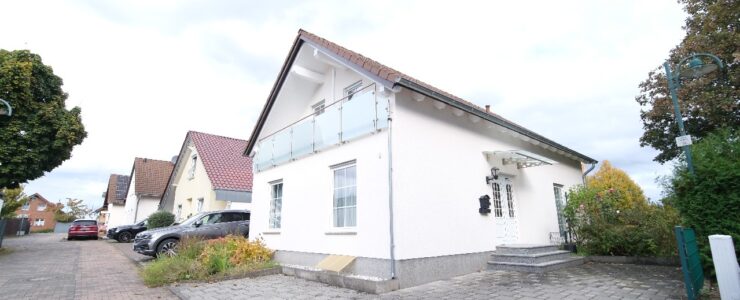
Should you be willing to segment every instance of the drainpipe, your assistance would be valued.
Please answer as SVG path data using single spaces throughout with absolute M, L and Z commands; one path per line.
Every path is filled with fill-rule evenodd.
M 388 193 L 389 205 L 389 227 L 390 247 L 389 245 L 390 257 L 391 262 L 390 271 L 391 279 L 396 279 L 395 243 L 394 238 L 394 223 L 393 200 L 393 186 L 392 173 L 393 169 L 392 156 L 392 119 L 390 111 L 390 99 L 388 99 L 389 103 L 388 108 L 388 174 L 388 187 L 389 195 Z
M 141 197 L 139 196 L 135 196 L 137 197 L 136 206 L 134 210 L 135 210 L 134 220 L 133 223 L 137 223 L 138 211 L 140 201 Z
M 584 185 L 586 184 L 586 180 L 587 174 L 591 172 L 596 166 L 597 162 L 594 162 L 593 164 L 592 162 L 590 168 L 585 171 L 582 176 L 582 180 Z

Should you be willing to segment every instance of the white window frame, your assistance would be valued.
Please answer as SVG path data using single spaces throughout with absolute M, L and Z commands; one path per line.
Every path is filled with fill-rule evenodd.
M 47 207 L 47 206 L 44 202 L 44 204 L 37 205 L 37 211 L 45 211 Z
M 197 213 L 199 213 L 203 211 L 204 205 L 204 198 L 202 197 L 197 199 Z
M 492 183 L 492 190 L 493 195 L 492 202 L 494 209 L 494 217 L 497 218 L 503 218 L 502 199 L 502 194 L 501 185 L 499 182 L 495 181 L 493 182 Z
M 504 186 L 507 198 L 507 210 L 508 208 L 507 216 L 510 218 L 516 218 L 516 214 L 515 201 L 514 196 L 513 183 L 507 178 L 504 183 Z
M 282 226 L 282 201 L 284 194 L 284 186 L 282 180 L 278 180 L 269 183 L 270 189 L 270 199 L 269 224 L 269 228 L 279 230 Z
M 195 174 L 197 162 L 198 157 L 197 154 L 193 154 L 191 157 L 191 166 L 188 172 L 189 172 L 189 176 L 188 179 L 193 179 L 195 176 Z
M 337 165 L 331 167 L 332 173 L 333 188 L 332 207 L 332 228 L 357 228 L 357 168 L 355 160 Z M 354 202 L 351 206 L 346 204 L 346 198 L 343 206 L 337 206 L 338 202 L 337 194 L 351 192 L 354 197 Z M 346 172 L 351 169 L 354 173 L 354 183 L 350 183 L 346 182 L 347 177 Z M 344 182 L 337 183 L 337 172 L 344 172 Z M 340 210 L 344 212 L 341 224 L 339 224 L 339 220 L 337 214 Z M 354 215 L 354 218 L 349 217 Z
M 347 96 L 347 100 L 351 99 L 353 94 L 354 94 L 359 91 L 362 87 L 362 80 L 358 80 L 344 88 L 343 93 L 346 98 Z
M 322 100 L 312 105 L 311 107 L 315 116 L 317 116 L 325 112 L 325 99 L 322 99 Z
M 26 211 L 28 211 L 30 208 L 31 200 L 29 200 L 22 206 L 21 210 Z
M 176 210 L 176 217 L 178 221 L 181 220 L 182 208 L 182 204 L 178 204 Z

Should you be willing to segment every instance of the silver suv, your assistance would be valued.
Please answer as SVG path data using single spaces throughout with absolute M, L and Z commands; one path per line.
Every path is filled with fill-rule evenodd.
M 194 237 L 204 239 L 212 239 L 222 237 L 231 234 L 248 237 L 250 218 L 250 212 L 245 210 L 223 210 L 219 211 L 204 212 L 195 215 L 180 223 L 176 223 L 171 226 L 144 231 L 137 234 L 134 239 L 133 250 L 138 253 L 150 256 L 167 255 L 173 255 L 180 240 L 189 237 Z

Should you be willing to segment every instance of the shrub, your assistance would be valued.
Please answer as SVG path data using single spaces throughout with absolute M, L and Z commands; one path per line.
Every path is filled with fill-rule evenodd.
M 248 272 L 272 267 L 276 265 L 271 259 L 272 251 L 266 247 L 261 240 L 250 241 L 243 237 L 231 235 L 223 238 L 205 241 L 194 239 L 188 239 L 182 240 L 179 246 L 177 255 L 170 257 L 160 257 L 145 267 L 141 272 L 144 282 L 150 286 L 158 286 L 184 280 L 209 280 L 242 274 Z
M 711 251 L 708 240 L 708 235 L 719 234 L 730 235 L 734 242 L 736 256 L 740 257 L 740 206 L 740 134 L 738 130 L 725 129 L 705 136 L 700 142 L 692 146 L 695 174 L 691 175 L 684 164 L 680 164 L 675 168 L 673 178 L 671 178 L 668 192 L 679 212 L 685 226 L 695 230 L 705 272 L 711 276 L 714 272 L 711 257 Z
M 158 211 L 153 213 L 148 217 L 147 222 L 147 228 L 150 229 L 169 226 L 173 224 L 175 220 L 175 216 L 171 213 L 166 211 Z
M 570 190 L 568 200 L 564 212 L 571 234 L 578 246 L 579 252 L 590 255 L 631 256 L 674 256 L 676 249 L 675 240 L 671 232 L 674 225 L 678 224 L 679 220 L 675 209 L 667 205 L 651 204 L 644 200 L 630 207 L 624 207 L 624 194 L 619 190 L 615 189 L 599 190 L 593 187 L 577 186 Z

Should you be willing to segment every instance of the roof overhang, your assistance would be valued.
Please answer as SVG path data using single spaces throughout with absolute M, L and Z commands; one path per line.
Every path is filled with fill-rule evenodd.
M 251 203 L 252 197 L 252 193 L 248 191 L 242 191 L 222 189 L 214 189 L 215 195 L 216 200 L 221 201 L 225 201 L 245 203 Z
M 547 165 L 552 165 L 557 164 L 557 162 L 536 154 L 527 151 L 521 150 L 510 150 L 506 151 L 484 151 L 483 153 L 487 155 L 491 155 L 502 160 L 503 165 L 516 164 L 518 169 L 530 167 L 540 166 Z

